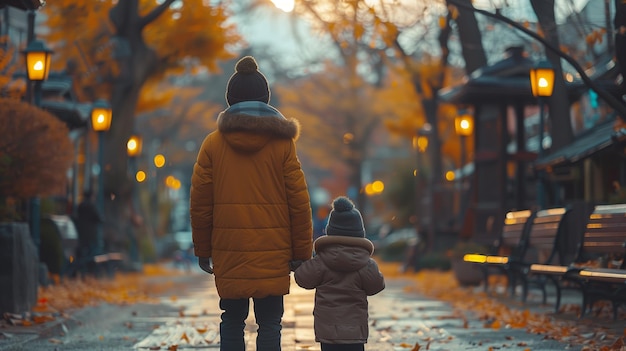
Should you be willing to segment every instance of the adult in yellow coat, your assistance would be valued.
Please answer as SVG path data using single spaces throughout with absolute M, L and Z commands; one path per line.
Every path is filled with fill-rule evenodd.
M 234 351 L 245 350 L 244 333 L 245 321 L 248 315 L 250 298 L 253 299 L 255 317 L 258 325 L 257 351 L 280 351 L 281 323 L 284 310 L 283 296 L 289 292 L 290 280 L 290 262 L 309 260 L 312 254 L 312 216 L 306 180 L 296 153 L 296 143 L 300 130 L 298 120 L 285 118 L 278 110 L 269 105 L 270 93 L 268 83 L 253 57 L 247 56 L 238 61 L 227 87 L 226 97 L 229 107 L 218 115 L 217 129 L 206 137 L 199 151 L 191 180 L 190 211 L 194 250 L 201 268 L 214 275 L 222 312 L 220 326 L 221 350 Z

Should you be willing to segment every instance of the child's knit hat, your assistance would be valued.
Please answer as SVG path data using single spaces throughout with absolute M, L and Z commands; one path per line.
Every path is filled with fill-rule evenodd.
M 365 237 L 365 231 L 362 217 L 360 212 L 355 207 L 354 203 L 346 197 L 340 196 L 333 201 L 332 208 L 326 228 L 326 235 L 334 235 L 354 237 Z

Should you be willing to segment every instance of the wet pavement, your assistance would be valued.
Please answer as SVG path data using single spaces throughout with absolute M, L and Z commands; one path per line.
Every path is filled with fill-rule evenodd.
M 142 304 L 126 306 L 103 305 L 85 308 L 69 316 L 36 328 L 0 327 L 0 350 L 175 350 L 194 349 L 219 350 L 218 324 L 219 320 L 218 297 L 211 277 L 194 271 L 170 279 L 176 279 L 182 288 L 177 293 L 176 289 L 163 295 L 159 304 Z M 386 279 L 386 290 L 370 298 L 370 337 L 366 347 L 367 351 L 426 350 L 509 350 L 516 351 L 565 350 L 582 350 L 585 346 L 581 343 L 568 343 L 548 338 L 544 335 L 528 332 L 522 328 L 492 328 L 476 313 L 457 310 L 449 303 L 420 296 L 410 288 L 416 282 L 399 277 Z M 314 291 L 301 289 L 293 282 L 291 293 L 285 297 L 285 311 L 282 337 L 283 351 L 307 350 L 316 351 L 321 349 L 314 339 L 312 314 Z M 254 315 L 251 311 L 246 330 L 247 350 L 255 350 L 255 332 Z M 624 321 L 604 321 L 613 333 L 623 333 Z M 550 307 L 537 305 L 529 308 L 548 313 Z M 580 323 L 594 324 L 592 318 Z M 569 323 L 577 323 L 576 319 L 570 319 Z

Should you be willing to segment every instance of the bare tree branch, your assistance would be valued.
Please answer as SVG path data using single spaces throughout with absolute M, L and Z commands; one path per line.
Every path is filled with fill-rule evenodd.
M 585 85 L 594 91 L 613 108 L 617 111 L 621 119 L 626 121 L 626 106 L 616 98 L 591 80 L 579 63 L 570 56 L 548 42 L 538 34 L 526 28 L 522 25 L 498 13 L 493 13 L 472 7 L 454 0 L 447 0 L 450 4 L 467 9 L 469 9 L 485 16 L 493 18 L 506 23 L 517 29 L 538 41 L 547 49 L 551 51 L 569 63 L 576 71 L 580 76 Z
M 139 22 L 141 28 L 142 28 L 150 23 L 159 17 L 163 12 L 169 8 L 169 6 L 176 0 L 165 0 L 165 1 L 156 7 L 149 13 L 142 17 Z

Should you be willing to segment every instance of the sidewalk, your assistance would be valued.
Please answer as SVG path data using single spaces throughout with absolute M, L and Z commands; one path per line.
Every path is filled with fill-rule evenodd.
M 614 321 L 601 317 L 587 317 L 578 321 L 573 311 L 554 316 L 551 312 L 552 307 L 539 305 L 535 296 L 527 306 L 501 295 L 485 297 L 480 288 L 451 288 L 446 285 L 446 272 L 423 272 L 399 275 L 386 273 L 386 290 L 370 298 L 370 335 L 366 351 L 481 350 L 489 351 L 502 350 L 520 351 L 561 350 L 626 350 L 617 346 L 611 347 L 615 340 L 624 336 L 626 320 Z M 73 314 L 60 316 L 53 321 L 28 327 L 0 325 L 0 350 L 94 350 L 161 350 L 215 350 L 219 349 L 219 300 L 211 276 L 194 271 L 190 273 L 148 278 L 170 284 L 170 289 L 159 292 L 159 299 L 156 304 L 139 303 L 131 308 L 105 304 L 97 307 L 85 307 Z M 319 345 L 314 340 L 312 311 L 315 291 L 301 289 L 293 282 L 291 293 L 285 297 L 285 311 L 282 337 L 283 351 L 320 351 Z M 86 327 L 95 318 L 117 314 L 126 311 L 112 326 L 127 325 L 132 327 L 98 341 L 98 335 Z M 254 350 L 256 326 L 251 312 L 246 331 L 248 350 Z M 564 304 L 577 303 L 575 295 L 567 295 Z M 383 265 L 381 269 L 393 270 L 398 267 Z M 442 291 L 435 299 L 435 286 Z
M 450 289 L 450 295 L 441 300 L 427 297 L 416 288 L 416 284 L 430 283 L 445 286 L 441 280 L 450 278 L 443 272 L 430 272 L 423 276 L 419 274 L 387 275 L 386 290 L 370 298 L 370 337 L 366 346 L 367 351 L 466 350 L 494 350 L 503 349 L 515 351 L 564 350 L 621 350 L 621 348 L 609 348 L 617 338 L 624 336 L 625 321 L 614 321 L 600 317 L 577 320 L 574 312 L 553 316 L 551 305 L 542 305 L 532 301 L 537 296 L 531 296 L 531 300 L 526 306 L 504 295 L 486 296 L 481 292 L 482 287 Z M 320 351 L 319 344 L 315 342 L 313 327 L 313 315 L 314 291 L 301 289 L 292 281 L 291 293 L 285 297 L 285 311 L 282 337 L 283 351 L 296 351 L 301 350 Z M 213 338 L 213 344 L 205 345 L 207 349 L 217 348 L 219 319 L 218 298 L 212 281 L 206 280 L 185 297 L 173 303 L 181 310 L 180 317 L 169 325 L 169 335 L 176 339 L 176 331 L 181 332 L 180 324 L 203 325 L 202 330 Z M 246 330 L 247 350 L 255 350 L 256 325 L 251 311 Z M 156 343 L 167 334 L 167 327 L 143 339 L 147 347 L 152 336 Z M 465 295 L 466 303 L 477 303 L 477 311 L 445 299 L 454 298 L 461 301 Z M 577 296 L 565 294 L 563 304 L 578 304 Z M 492 311 L 480 311 L 481 306 Z M 396 265 L 385 269 L 397 270 Z

